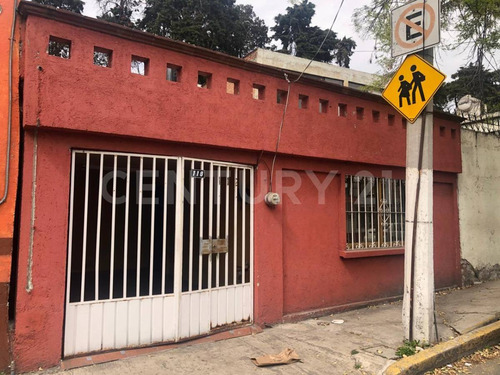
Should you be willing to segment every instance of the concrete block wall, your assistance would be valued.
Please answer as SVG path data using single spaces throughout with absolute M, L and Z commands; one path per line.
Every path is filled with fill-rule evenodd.
M 459 202 L 460 236 L 462 258 L 466 260 L 464 267 L 476 274 L 471 276 L 480 279 L 498 278 L 500 274 L 500 266 L 494 267 L 500 264 L 500 196 L 499 192 L 500 186 L 500 137 L 493 134 L 484 134 L 462 129 L 461 133 L 462 149 L 462 163 L 463 171 L 458 178 Z

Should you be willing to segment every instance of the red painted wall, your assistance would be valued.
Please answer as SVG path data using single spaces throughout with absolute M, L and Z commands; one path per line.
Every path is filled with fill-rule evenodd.
M 26 25 L 25 56 L 25 126 L 34 126 L 39 119 L 40 127 L 45 127 L 132 136 L 235 148 L 273 151 L 284 105 L 276 104 L 276 90 L 287 90 L 286 81 L 260 73 L 249 71 L 108 35 L 29 15 Z M 366 99 L 340 94 L 339 87 L 333 85 L 330 91 L 298 83 L 293 85 L 280 149 L 283 153 L 391 166 L 405 166 L 405 132 L 401 118 L 389 105 L 373 101 L 368 94 Z M 451 128 L 459 130 L 457 124 L 437 118 L 436 126 L 444 126 L 448 135 L 436 144 L 435 170 L 460 172 L 459 134 L 451 140 Z M 71 58 L 64 59 L 46 54 L 50 35 L 71 40 Z M 113 51 L 111 69 L 93 65 L 93 50 L 96 45 Z M 131 54 L 149 58 L 149 72 L 146 77 L 130 73 Z M 170 82 L 165 79 L 167 62 L 182 67 L 181 82 Z M 196 87 L 198 70 L 212 73 L 212 87 L 207 90 Z M 239 95 L 226 94 L 226 78 L 240 79 Z M 264 100 L 254 100 L 251 95 L 253 83 L 266 85 Z M 309 105 L 307 109 L 298 108 L 298 94 L 309 95 Z M 319 98 L 329 100 L 329 113 L 319 113 Z M 337 107 L 339 103 L 347 104 L 347 117 L 339 117 Z M 356 107 L 364 108 L 364 118 L 357 119 Z M 372 111 L 379 111 L 379 122 L 372 122 Z M 388 114 L 394 115 L 393 125 L 389 125 Z
M 276 89 L 286 89 L 285 81 L 253 71 L 229 67 L 223 64 L 194 57 L 29 15 L 25 27 L 23 72 L 25 85 L 25 141 L 18 278 L 17 309 L 14 353 L 17 370 L 24 371 L 56 365 L 62 356 L 70 167 L 70 150 L 74 148 L 184 156 L 236 162 L 254 165 L 260 160 L 255 179 L 257 197 L 267 190 L 271 155 L 260 150 L 274 150 L 283 107 L 275 102 Z M 254 316 L 257 323 L 278 322 L 286 315 L 308 310 L 393 296 L 401 293 L 403 256 L 399 255 L 350 259 L 341 258 L 340 251 L 344 249 L 345 226 L 342 176 L 338 176 L 326 190 L 326 205 L 314 204 L 317 196 L 310 178 L 301 178 L 303 183 L 296 195 L 305 203 L 297 205 L 285 193 L 283 204 L 271 210 L 259 199 L 255 204 Z M 340 94 L 334 86 L 329 90 L 297 84 L 292 87 L 292 98 L 280 146 L 281 152 L 275 170 L 296 171 L 303 177 L 307 170 L 315 171 L 320 180 L 330 171 L 353 174 L 365 169 L 377 176 L 389 169 L 395 178 L 404 178 L 405 146 L 405 127 L 397 114 L 390 125 L 387 116 L 393 113 L 390 107 L 377 101 Z M 436 168 L 444 172 L 436 174 L 436 181 L 448 183 L 456 192 L 456 173 L 461 169 L 458 124 L 438 118 L 435 133 Z M 27 294 L 25 287 L 30 235 L 33 129 L 39 123 L 37 185 L 33 269 L 33 291 Z M 459 261 L 458 239 L 454 246 L 444 245 L 436 265 L 447 277 L 439 281 L 443 286 L 457 283 L 455 266 Z M 72 40 L 71 59 L 65 60 L 45 54 L 49 35 Z M 110 69 L 94 66 L 91 61 L 94 46 L 113 49 L 113 63 Z M 148 76 L 135 76 L 130 73 L 130 54 L 148 57 L 151 63 Z M 435 236 L 458 238 L 458 220 L 454 215 L 452 225 L 436 226 Z M 196 88 L 197 70 L 213 73 L 213 86 L 209 91 Z M 166 62 L 182 66 L 181 83 L 165 81 Z M 456 194 L 452 197 L 445 191 L 434 196 L 436 207 L 456 207 Z M 266 84 L 266 98 L 262 102 L 251 98 L 252 83 Z M 227 77 L 240 79 L 240 95 L 234 96 L 225 93 Z M 330 100 L 330 113 L 318 114 L 318 98 Z M 298 109 L 298 93 L 309 95 L 309 109 Z M 337 116 L 337 103 L 348 104 L 348 118 Z M 365 108 L 363 119 L 356 119 L 356 109 L 359 105 Z M 372 110 L 380 111 L 380 122 L 372 122 Z M 441 137 L 439 126 L 445 126 L 445 134 Z M 451 135 L 451 129 L 456 129 L 455 139 Z

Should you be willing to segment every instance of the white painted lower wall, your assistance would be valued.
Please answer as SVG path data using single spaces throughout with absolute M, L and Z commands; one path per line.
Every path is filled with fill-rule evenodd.
M 500 137 L 493 134 L 484 134 L 462 129 L 461 131 L 462 163 L 463 170 L 458 179 L 459 201 L 460 236 L 462 257 L 468 260 L 476 269 L 500 263 Z

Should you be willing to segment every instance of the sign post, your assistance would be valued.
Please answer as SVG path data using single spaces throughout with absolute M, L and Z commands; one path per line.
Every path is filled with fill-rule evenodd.
M 433 328 L 435 321 L 434 307 L 433 222 L 433 104 L 432 97 L 444 81 L 445 75 L 433 68 L 433 50 L 428 47 L 439 43 L 439 0 L 416 0 L 395 9 L 392 13 L 392 53 L 393 57 L 418 51 L 423 55 L 423 59 L 414 54 L 407 57 L 396 74 L 383 92 L 382 96 L 412 124 L 407 126 L 406 149 L 406 187 L 405 260 L 403 312 L 403 325 L 406 339 L 430 343 L 436 339 Z

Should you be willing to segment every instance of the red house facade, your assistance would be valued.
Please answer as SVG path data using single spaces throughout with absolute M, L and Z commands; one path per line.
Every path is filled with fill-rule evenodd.
M 21 3 L 21 36 L 22 128 L 24 132 L 23 165 L 13 353 L 17 371 L 57 365 L 62 358 L 107 350 L 186 340 L 239 324 L 273 323 L 372 303 L 402 294 L 403 278 L 406 126 L 406 122 L 378 96 L 306 77 L 291 85 L 276 163 L 272 163 L 288 88 L 283 71 L 178 42 L 31 3 Z M 436 113 L 434 133 L 434 230 L 436 287 L 460 285 L 460 257 L 457 206 L 457 174 L 461 172 L 459 121 L 453 116 Z M 271 209 L 263 200 L 268 190 L 280 193 L 281 203 Z

